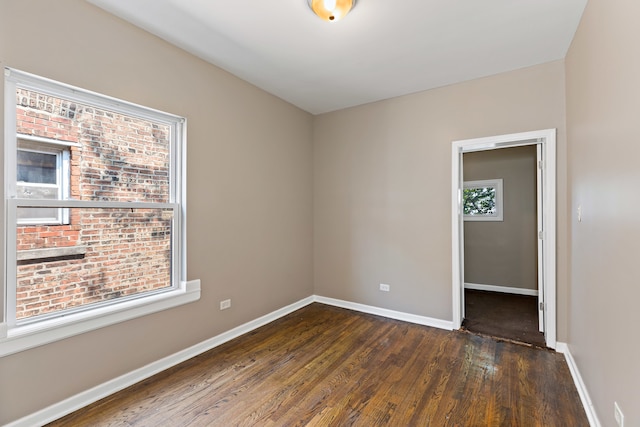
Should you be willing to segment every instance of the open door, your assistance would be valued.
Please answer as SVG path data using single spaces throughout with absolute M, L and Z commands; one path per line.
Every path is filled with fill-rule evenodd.
M 453 239 L 458 243 L 453 245 L 453 251 L 452 255 L 454 259 L 459 259 L 460 261 L 454 269 L 453 274 L 453 282 L 458 284 L 453 286 L 453 299 L 454 303 L 453 318 L 453 329 L 460 329 L 465 315 L 464 275 L 464 250 L 459 250 L 459 248 L 464 248 L 464 228 L 462 203 L 463 193 L 463 161 L 462 150 L 454 145 L 453 148 L 453 162 L 452 166 L 453 172 L 456 178 L 452 180 L 453 189 L 452 208 L 455 213 L 455 219 L 453 222 Z
M 536 144 L 537 154 L 537 165 L 536 169 L 537 173 L 537 231 L 538 235 L 537 246 L 538 267 L 537 276 L 538 298 L 538 305 L 539 331 L 545 333 L 545 321 L 544 266 L 544 244 L 543 201 L 544 203 L 543 190 L 544 192 L 543 177 L 543 157 L 542 153 L 543 147 L 541 143 Z
M 452 264 L 453 329 L 460 329 L 464 316 L 464 235 L 462 211 L 463 165 L 462 161 L 463 153 L 536 144 L 538 165 L 537 174 L 538 195 L 537 212 L 538 238 L 538 262 L 539 328 L 544 334 L 547 347 L 555 349 L 557 344 L 556 338 L 556 199 L 556 129 L 544 130 L 455 141 L 452 142 Z

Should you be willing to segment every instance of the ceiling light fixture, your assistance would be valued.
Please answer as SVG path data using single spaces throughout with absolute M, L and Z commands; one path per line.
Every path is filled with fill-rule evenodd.
M 312 9 L 315 14 L 325 21 L 332 22 L 338 21 L 348 14 L 351 9 L 355 6 L 356 0 L 307 0 L 310 8 Z

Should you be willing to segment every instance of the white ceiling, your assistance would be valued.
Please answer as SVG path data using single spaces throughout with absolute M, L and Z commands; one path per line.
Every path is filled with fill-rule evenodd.
M 338 23 L 323 22 L 310 11 L 306 0 L 87 0 L 92 3 L 241 78 L 313 114 L 317 114 L 407 94 L 564 58 L 577 27 L 587 0 L 358 0 L 352 12 Z

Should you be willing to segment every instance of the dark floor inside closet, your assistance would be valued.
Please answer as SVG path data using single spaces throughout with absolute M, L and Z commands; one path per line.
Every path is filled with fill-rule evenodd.
M 463 323 L 463 328 L 471 332 L 538 346 L 545 347 L 544 335 L 538 331 L 538 312 L 537 308 L 538 298 L 534 296 L 520 295 L 465 289 L 465 319 Z

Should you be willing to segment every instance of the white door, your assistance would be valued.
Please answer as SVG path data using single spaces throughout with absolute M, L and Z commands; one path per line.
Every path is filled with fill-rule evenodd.
M 543 208 L 543 166 L 543 157 L 542 153 L 543 147 L 541 143 L 536 144 L 537 152 L 537 231 L 538 235 L 537 246 L 538 265 L 537 270 L 538 303 L 539 331 L 545 333 L 545 309 L 544 265 L 544 246 L 543 241 L 544 237 Z
M 464 226 L 463 197 L 464 180 L 463 177 L 463 155 L 459 155 L 459 181 L 460 185 L 458 189 L 458 195 L 459 217 L 458 221 L 459 229 L 459 243 L 462 249 L 460 253 L 460 279 L 461 287 L 460 291 L 461 319 L 464 320 L 465 316 L 465 312 L 464 271 Z
M 453 236 L 452 253 L 453 261 L 452 279 L 454 284 L 452 297 L 453 301 L 453 329 L 460 329 L 465 315 L 464 280 L 464 229 L 462 199 L 463 195 L 463 157 L 461 148 L 453 144 L 452 168 L 453 172 L 452 187 L 452 210 L 453 214 L 452 231 Z

